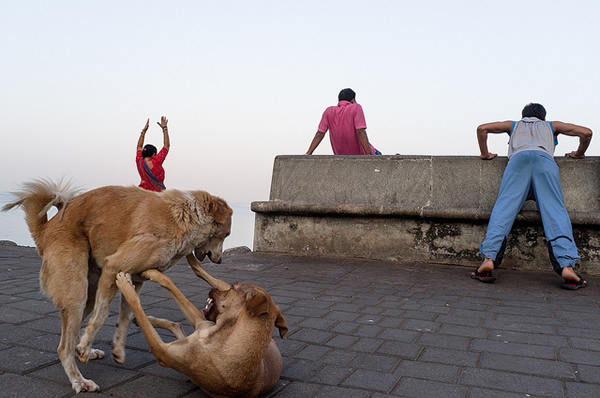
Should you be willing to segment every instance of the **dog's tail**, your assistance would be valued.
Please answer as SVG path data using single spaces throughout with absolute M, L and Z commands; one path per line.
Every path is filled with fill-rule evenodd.
M 31 234 L 39 249 L 41 249 L 40 245 L 44 227 L 48 220 L 47 212 L 54 206 L 58 209 L 58 215 L 61 220 L 66 206 L 80 191 L 74 188 L 71 182 L 66 182 L 61 178 L 57 183 L 46 179 L 38 179 L 23 184 L 21 191 L 11 193 L 18 198 L 2 207 L 2 211 L 6 211 L 19 206 L 24 209 L 26 216 L 25 218 Z

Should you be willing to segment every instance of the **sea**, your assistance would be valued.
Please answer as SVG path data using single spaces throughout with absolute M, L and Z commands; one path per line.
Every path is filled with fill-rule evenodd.
M 250 209 L 250 203 L 228 203 L 233 210 L 232 229 L 230 236 L 224 241 L 224 249 L 245 246 L 251 249 L 253 248 L 254 229 L 254 214 Z M 31 236 L 24 218 L 24 211 L 20 208 L 14 208 L 6 212 L 0 211 L 0 240 L 6 240 L 14 242 L 21 246 L 26 246 L 35 247 L 35 244 Z M 15 196 L 7 192 L 0 192 L 0 208 L 14 200 Z M 51 218 L 56 212 L 54 208 L 48 213 Z

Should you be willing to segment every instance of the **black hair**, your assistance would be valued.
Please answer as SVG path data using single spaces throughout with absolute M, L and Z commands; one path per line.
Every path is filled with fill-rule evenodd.
M 157 149 L 154 145 L 150 144 L 148 144 L 144 146 L 142 152 L 142 157 L 146 158 L 147 157 L 151 157 L 157 154 Z
M 523 108 L 522 112 L 522 116 L 523 118 L 528 117 L 535 117 L 541 120 L 545 120 L 546 116 L 546 111 L 544 107 L 540 104 L 538 103 L 529 103 Z
M 348 88 L 344 88 L 346 89 L 341 90 L 338 96 L 338 100 L 341 101 L 348 101 L 348 102 L 354 99 L 355 99 L 355 93 L 352 89 Z

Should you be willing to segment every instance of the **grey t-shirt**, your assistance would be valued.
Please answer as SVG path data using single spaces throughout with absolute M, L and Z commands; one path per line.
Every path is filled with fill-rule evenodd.
M 514 123 L 510 135 L 508 154 L 509 159 L 517 153 L 523 151 L 533 150 L 538 151 L 542 151 L 554 157 L 555 147 L 557 143 L 554 134 L 552 123 L 547 121 L 543 121 L 533 117 L 527 117 Z

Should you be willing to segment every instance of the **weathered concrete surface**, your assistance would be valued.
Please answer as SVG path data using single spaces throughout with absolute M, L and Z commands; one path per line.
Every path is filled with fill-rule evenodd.
M 254 250 L 260 252 L 275 252 L 308 255 L 346 256 L 387 260 L 422 261 L 474 266 L 479 263 L 478 248 L 484 236 L 491 210 L 494 204 L 507 159 L 502 157 L 487 162 L 475 157 L 388 156 L 367 157 L 323 156 L 278 156 L 275 161 L 269 202 L 253 202 L 251 208 L 256 214 Z M 598 233 L 600 226 L 600 159 L 595 156 L 581 160 L 558 158 L 565 201 L 573 223 L 575 236 L 582 259 L 581 271 L 600 275 L 600 241 Z M 508 244 L 503 267 L 550 270 L 546 245 L 540 218 L 533 201 L 528 201 L 517 218 Z

